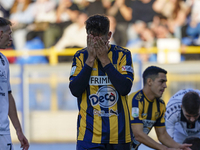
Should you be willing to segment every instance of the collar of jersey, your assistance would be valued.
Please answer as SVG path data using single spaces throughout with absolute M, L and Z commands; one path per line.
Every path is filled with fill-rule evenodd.
M 111 50 L 111 46 L 113 45 L 109 45 L 109 47 L 108 54 Z
M 153 101 L 157 99 L 155 98 L 152 100 L 148 99 L 146 95 L 143 91 L 144 90 L 141 90 L 146 99 L 150 102 L 154 102 Z

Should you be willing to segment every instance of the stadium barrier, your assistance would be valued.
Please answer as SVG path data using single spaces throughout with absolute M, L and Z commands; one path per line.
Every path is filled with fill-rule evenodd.
M 58 56 L 73 56 L 76 52 L 76 51 L 81 49 L 79 48 L 69 48 L 62 51 L 57 51 L 53 46 L 52 48 L 40 50 L 28 51 L 30 50 L 7 50 L 1 51 L 5 56 L 10 57 L 19 57 L 25 55 L 23 54 L 30 56 L 47 56 L 49 59 L 49 64 L 52 65 L 56 65 L 58 62 Z M 158 53 L 158 49 L 157 47 L 153 47 L 151 48 L 132 48 L 128 49 L 130 50 L 132 54 L 143 53 L 147 53 L 152 54 L 150 53 L 156 54 Z M 181 55 L 181 53 L 189 54 L 193 54 L 200 53 L 200 46 L 187 46 L 189 47 L 184 47 L 184 49 L 175 49 L 175 51 L 179 51 Z M 163 52 L 166 54 L 171 50 L 165 48 Z

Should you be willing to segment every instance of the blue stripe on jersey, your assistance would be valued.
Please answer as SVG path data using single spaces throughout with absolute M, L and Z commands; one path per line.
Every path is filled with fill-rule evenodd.
M 106 140 L 109 144 L 110 127 L 109 118 L 110 117 L 102 117 L 102 135 L 101 139 L 102 137 L 101 142 L 104 143 L 105 143 Z M 104 109 L 106 108 L 103 109 L 101 109 L 106 111 L 104 112 L 108 112 L 108 109 Z
M 130 64 L 132 61 L 132 59 L 131 54 L 127 56 L 129 57 L 126 58 L 126 64 Z M 127 73 L 129 74 L 125 75 L 123 75 L 131 79 L 133 81 L 134 76 L 129 75 L 132 73 L 128 72 Z M 130 78 L 130 77 L 131 77 L 132 78 Z
M 152 107 L 152 102 L 149 102 L 149 105 L 147 113 L 148 115 L 147 116 L 147 120 L 151 120 L 152 118 L 152 110 L 153 112 Z
M 98 75 L 101 76 L 105 76 L 105 72 L 102 65 L 101 64 L 101 63 L 98 58 Z
M 165 122 L 163 123 L 161 123 L 161 119 L 163 118 L 164 112 L 161 117 L 158 119 L 157 119 L 155 124 L 153 125 L 156 126 L 165 126 Z
M 145 100 L 144 96 L 145 98 L 143 91 L 141 89 L 142 97 L 140 100 L 140 103 L 142 101 L 143 106 L 142 113 L 143 115 L 145 108 L 144 110 L 145 106 Z
M 153 125 L 156 126 L 165 126 L 165 123 L 161 123 L 161 120 L 164 114 L 165 116 L 165 114 L 164 112 L 161 117 L 158 119 L 157 119 L 155 124 Z M 161 112 L 160 107 L 160 102 L 161 104 L 160 99 L 156 99 L 157 105 L 157 112 Z
M 78 108 L 79 112 L 80 111 L 80 107 L 81 101 L 82 100 L 81 96 L 77 98 Z
M 83 140 L 87 139 L 87 141 L 92 141 L 93 133 L 93 119 L 94 121 L 93 116 L 93 110 L 89 109 L 87 109 L 87 113 L 86 120 L 87 124 L 86 125 L 86 129 L 85 133 L 84 138 Z M 90 105 L 89 107 L 91 107 Z
M 156 99 L 157 105 L 157 112 L 160 112 L 160 106 L 159 99 Z
M 117 59 L 115 59 L 119 57 L 118 54 L 119 53 L 111 52 L 113 53 L 112 58 L 113 64 L 117 64 Z M 111 45 L 111 49 L 109 50 L 115 51 L 114 46 L 115 45 Z
M 84 62 L 86 61 L 88 57 L 88 53 L 86 49 L 83 50 L 86 50 L 86 53 L 84 53 L 83 63 L 86 63 Z M 83 64 L 83 65 L 84 65 L 85 64 Z
M 104 143 L 105 141 L 109 142 L 110 128 L 109 117 L 102 117 L 102 130 L 101 143 Z M 98 76 L 105 76 L 105 72 L 102 65 L 101 64 L 101 63 L 98 59 Z M 104 110 L 106 114 L 107 113 L 110 111 L 108 110 L 110 109 L 101 107 L 101 109 L 103 112 Z M 102 87 L 100 84 L 99 88 Z
M 142 94 L 142 89 L 141 91 L 134 95 L 134 97 L 132 99 L 132 107 L 136 107 L 139 108 L 139 103 L 140 101 L 135 99 L 138 99 L 136 98 L 141 92 Z M 134 120 L 131 120 L 131 123 L 142 123 L 142 122 L 139 118 L 138 116 L 138 118 L 134 118 Z M 143 98 L 139 99 L 142 100 L 143 100 Z M 144 108 L 144 104 L 143 102 L 143 106 Z M 130 115 L 132 115 L 131 113 Z M 142 95 L 143 97 L 143 94 Z M 142 111 L 142 113 L 143 113 L 143 112 Z
M 139 92 L 135 95 L 134 96 L 132 99 L 132 107 L 138 107 L 138 105 L 139 101 L 137 100 L 135 100 L 135 98 L 138 94 Z
M 93 125 L 94 121 L 92 120 L 94 120 L 94 116 L 93 109 L 87 109 L 91 107 L 92 107 L 91 105 L 91 101 L 90 103 L 89 99 L 87 99 L 87 108 L 86 114 L 87 112 L 86 118 L 86 122 L 87 122 L 86 126 L 86 130 L 85 133 L 84 138 L 83 140 L 87 139 L 87 141 L 92 141 L 93 133 Z M 90 90 L 85 90 L 87 91 L 87 95 L 90 95 Z
M 121 138 L 118 138 L 118 140 L 121 139 L 122 136 L 124 141 L 123 141 L 125 144 L 125 138 L 126 140 L 125 135 L 125 127 L 124 126 L 125 124 L 118 123 L 118 133 L 121 133 L 117 136 Z M 118 101 L 118 108 L 119 112 L 121 112 L 118 117 L 118 120 L 121 122 L 125 122 L 125 117 L 123 116 L 125 116 L 123 107 L 122 102 L 121 100 L 119 103 Z
M 79 57 L 80 57 L 81 52 L 80 54 L 80 52 L 76 52 L 75 56 L 74 54 L 73 62 L 72 66 L 76 66 L 77 62 L 76 63 L 76 59 L 77 57 L 80 61 L 81 62 L 82 62 Z M 84 66 L 83 62 L 82 64 L 82 68 Z
M 77 122 L 77 131 L 79 131 L 80 124 L 81 116 L 82 115 L 78 115 Z M 79 132 L 77 132 L 77 139 L 79 135 Z
M 132 60 L 131 54 L 127 57 L 126 62 L 128 64 L 129 64 L 133 61 Z M 129 53 L 131 52 L 126 51 Z
M 81 116 L 82 115 L 78 114 L 77 121 L 77 132 L 78 130 L 77 135 L 77 139 L 79 135 L 79 130 L 80 124 Z M 78 108 L 79 112 L 80 110 L 80 106 L 81 100 L 81 96 L 77 98 Z

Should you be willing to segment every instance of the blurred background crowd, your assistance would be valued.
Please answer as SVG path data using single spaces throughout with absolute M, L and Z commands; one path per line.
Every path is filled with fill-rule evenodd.
M 7 17 L 13 24 L 13 43 L 9 49 L 22 50 L 48 49 L 53 47 L 58 51 L 62 51 L 66 48 L 86 47 L 86 39 L 85 22 L 88 16 L 95 14 L 104 14 L 108 16 L 111 22 L 110 29 L 113 34 L 110 43 L 129 48 L 146 48 L 146 50 L 157 46 L 159 39 L 176 39 L 180 42 L 181 54 L 181 60 L 183 61 L 200 59 L 200 54 L 194 54 L 188 55 L 183 53 L 187 46 L 200 46 L 200 0 L 0 0 L 0 17 Z M 146 53 L 142 54 L 138 54 L 133 56 L 134 61 L 140 61 L 144 62 L 149 61 L 156 61 L 156 54 L 151 54 Z M 48 59 L 43 56 L 34 56 L 26 60 L 26 63 L 48 63 Z M 19 58 L 9 58 L 10 63 L 22 63 L 25 59 L 26 56 Z M 68 60 L 64 57 L 60 57 L 58 62 L 64 62 Z

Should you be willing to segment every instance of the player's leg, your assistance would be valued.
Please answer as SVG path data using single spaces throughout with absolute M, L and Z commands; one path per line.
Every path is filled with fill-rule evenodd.
M 5 134 L 7 135 L 0 135 L 0 150 L 14 150 L 11 140 L 11 138 L 9 134 Z
M 100 144 L 88 142 L 82 141 L 77 141 L 76 150 L 105 150 L 105 145 L 104 144 Z

